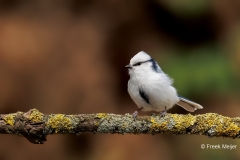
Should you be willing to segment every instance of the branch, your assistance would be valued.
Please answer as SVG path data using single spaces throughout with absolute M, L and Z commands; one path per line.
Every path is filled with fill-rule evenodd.
M 86 132 L 98 133 L 139 134 L 156 134 L 163 133 L 180 135 L 185 134 L 194 135 L 192 134 L 203 135 L 210 137 L 217 137 L 240 138 L 240 118 L 231 118 L 213 113 L 208 113 L 194 116 L 190 114 L 185 115 L 173 114 L 167 114 L 163 117 L 156 116 L 139 116 L 135 121 L 130 114 L 120 115 L 103 113 L 91 114 L 68 115 L 62 114 L 55 114 L 45 115 L 36 109 L 32 109 L 27 112 L 19 112 L 10 114 L 0 115 L 0 134 L 13 134 L 25 137 L 31 142 L 35 144 L 43 144 L 46 140 L 47 135 L 54 134 L 65 134 L 67 133 L 79 135 Z

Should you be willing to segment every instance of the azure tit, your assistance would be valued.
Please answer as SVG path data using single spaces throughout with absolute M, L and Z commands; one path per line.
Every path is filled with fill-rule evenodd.
M 175 104 L 183 108 L 188 111 L 193 112 L 198 109 L 202 109 L 203 107 L 196 103 L 178 95 L 176 89 L 172 86 L 173 80 L 168 77 L 161 69 L 158 65 L 156 61 L 150 57 L 147 53 L 141 51 L 134 56 L 130 61 L 130 64 L 126 66 L 129 72 L 130 78 L 128 82 L 128 91 L 131 97 L 138 107 L 139 109 L 133 113 L 133 118 L 136 118 L 139 110 L 148 111 L 155 111 L 160 112 L 160 115 L 163 116 L 165 115 L 167 110 L 173 107 Z

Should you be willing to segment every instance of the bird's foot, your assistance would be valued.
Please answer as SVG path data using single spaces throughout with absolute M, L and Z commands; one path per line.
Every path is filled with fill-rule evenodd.
M 163 118 L 166 114 L 167 112 L 166 107 L 165 107 L 164 111 L 160 112 L 160 117 Z
M 132 115 L 132 116 L 135 121 L 138 114 L 138 111 L 135 111 Z
M 132 114 L 132 116 L 134 119 L 135 121 L 138 114 L 138 111 L 142 110 L 144 108 L 142 107 L 140 108 Z

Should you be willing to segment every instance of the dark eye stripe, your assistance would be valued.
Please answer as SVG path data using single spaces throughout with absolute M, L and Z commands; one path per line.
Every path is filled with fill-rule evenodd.
M 137 66 L 141 65 L 142 62 L 139 62 L 135 64 L 132 66 Z
M 162 72 L 160 67 L 158 66 L 157 62 L 153 59 L 152 58 L 150 59 L 142 62 L 138 62 L 133 65 L 134 66 L 139 66 L 143 63 L 150 62 L 152 63 L 152 69 L 156 72 Z
M 146 61 L 140 62 L 138 62 L 133 65 L 134 66 L 138 66 L 142 64 L 143 63 L 145 63 L 153 60 L 151 59 Z

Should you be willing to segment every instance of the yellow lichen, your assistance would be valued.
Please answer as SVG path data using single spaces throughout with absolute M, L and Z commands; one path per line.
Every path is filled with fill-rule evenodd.
M 234 136 L 238 134 L 240 130 L 239 126 L 237 125 L 235 125 L 237 124 L 233 122 L 229 120 L 228 122 L 227 120 L 227 124 L 224 126 L 226 126 L 224 130 L 221 132 L 226 133 L 229 135 Z
M 151 116 L 150 122 L 153 124 L 151 126 L 152 130 L 158 131 L 160 129 L 166 129 L 167 127 L 167 122 L 166 121 L 162 123 L 160 123 L 156 120 L 158 119 L 155 119 L 155 118 Z
M 105 113 L 97 113 L 95 117 L 99 119 L 104 118 L 108 115 Z M 95 122 L 94 125 L 97 126 L 99 125 L 99 122 Z
M 202 131 L 200 130 L 204 131 L 209 129 L 210 126 L 216 136 L 226 135 L 235 136 L 239 133 L 240 129 L 238 125 L 232 121 L 232 119 L 228 117 L 223 116 L 213 113 L 206 113 L 208 114 L 198 116 L 198 127 L 195 129 Z
M 196 119 L 196 117 L 190 114 L 186 115 L 184 115 L 172 114 L 171 117 L 173 119 L 174 127 L 175 130 L 180 131 L 184 130 L 188 127 L 189 127 L 195 123 Z
M 29 117 L 30 121 L 35 122 L 35 123 L 38 122 L 42 122 L 43 120 L 43 113 L 40 112 L 36 109 L 32 109 L 32 111 Z
M 55 115 L 50 115 L 50 117 L 47 122 L 47 124 L 46 122 L 47 126 L 53 128 L 51 129 L 55 129 L 55 133 L 56 133 L 60 132 L 58 131 L 62 129 L 67 130 L 71 130 L 74 126 L 73 122 L 72 122 L 71 118 L 68 118 L 70 117 L 63 114 L 57 114 Z
M 153 124 L 157 123 L 156 122 L 152 116 L 150 120 L 152 123 Z
M 97 115 L 96 113 L 96 118 L 102 119 L 100 118 L 104 118 L 108 115 L 105 113 L 98 113 Z
M 5 122 L 9 125 L 14 126 L 15 121 L 14 118 L 16 115 L 17 114 L 9 114 L 7 115 L 3 118 Z
M 197 116 L 197 118 L 198 124 L 196 129 L 202 131 L 206 131 L 207 129 L 206 127 L 212 126 L 216 125 L 217 118 L 215 114 L 210 113 L 206 113 L 208 114 L 202 115 Z M 220 126 L 214 126 L 218 128 Z

